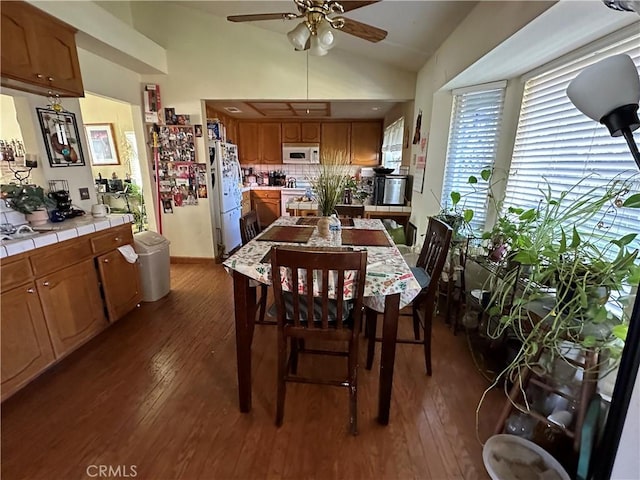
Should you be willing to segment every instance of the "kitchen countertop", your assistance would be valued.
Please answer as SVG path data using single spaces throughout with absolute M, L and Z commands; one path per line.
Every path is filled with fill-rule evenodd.
M 365 205 L 365 212 L 369 212 L 410 213 L 411 211 L 411 206 L 387 206 Z M 294 202 L 288 202 L 286 206 L 288 209 L 305 210 L 317 210 L 317 202 Z
M 4 240 L 0 242 L 0 258 L 4 258 L 38 248 L 96 232 L 128 223 L 132 223 L 134 219 L 133 214 L 128 213 L 126 214 L 113 214 L 105 217 L 95 218 L 90 215 L 86 215 L 55 223 L 48 222 L 42 226 L 33 228 L 39 232 L 24 238 L 12 240 Z

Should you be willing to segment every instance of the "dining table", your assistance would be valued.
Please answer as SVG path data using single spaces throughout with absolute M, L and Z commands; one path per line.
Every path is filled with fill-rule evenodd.
M 251 351 L 257 307 L 255 285 L 259 283 L 271 284 L 271 269 L 269 253 L 272 246 L 282 245 L 327 248 L 338 246 L 367 250 L 367 267 L 363 301 L 367 316 L 383 313 L 381 354 L 379 380 L 378 413 L 377 419 L 380 424 L 387 425 L 389 421 L 399 311 L 416 297 L 421 289 L 406 262 L 379 219 L 344 219 L 338 237 L 325 238 L 319 235 L 312 217 L 283 216 L 225 260 L 222 264 L 232 276 L 234 293 L 237 375 L 240 412 L 246 413 L 251 411 Z

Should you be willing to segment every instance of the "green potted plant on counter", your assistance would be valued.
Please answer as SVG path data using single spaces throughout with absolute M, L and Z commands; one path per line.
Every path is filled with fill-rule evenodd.
M 27 220 L 33 225 L 42 225 L 48 221 L 48 215 L 47 208 L 55 207 L 55 203 L 46 195 L 42 187 L 35 185 L 25 185 L 7 184 L 1 186 L 1 191 L 3 198 L 5 198 L 9 207 L 25 215 Z

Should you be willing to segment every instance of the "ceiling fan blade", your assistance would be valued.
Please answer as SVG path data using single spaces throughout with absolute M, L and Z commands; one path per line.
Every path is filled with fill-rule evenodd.
M 267 13 L 265 14 L 256 14 L 238 15 L 228 16 L 226 20 L 233 22 L 246 22 L 250 21 L 271 20 L 288 20 L 298 18 L 301 16 L 293 13 Z
M 353 35 L 371 42 L 378 42 L 386 38 L 388 32 L 379 28 L 353 20 L 348 18 L 344 18 L 345 22 L 344 26 L 340 30 L 346 33 Z
M 344 0 L 342 1 L 338 0 L 341 5 L 343 6 L 344 12 L 348 12 L 356 9 L 376 3 L 381 0 L 355 1 L 357 0 Z

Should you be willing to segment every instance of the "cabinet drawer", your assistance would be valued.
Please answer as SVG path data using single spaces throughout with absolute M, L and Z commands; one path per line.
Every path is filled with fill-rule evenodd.
M 91 246 L 88 237 L 82 237 L 70 240 L 45 248 L 43 252 L 31 255 L 31 266 L 36 277 L 56 271 L 68 266 L 82 261 L 92 256 Z
M 19 285 L 31 280 L 33 276 L 31 266 L 27 257 L 10 263 L 3 262 L 1 268 L 1 287 L 2 291 L 6 291 L 8 289 Z
M 254 198 L 263 199 L 280 199 L 280 191 L 278 190 L 254 190 L 256 191 L 252 191 L 252 196 L 254 196 Z
M 97 254 L 106 252 L 117 248 L 121 246 L 133 243 L 133 237 L 130 225 L 127 224 L 121 227 L 114 228 L 102 234 L 91 237 L 91 245 L 93 252 Z

